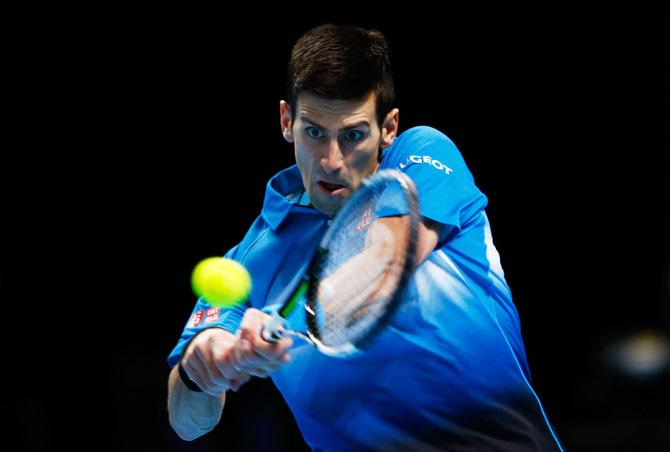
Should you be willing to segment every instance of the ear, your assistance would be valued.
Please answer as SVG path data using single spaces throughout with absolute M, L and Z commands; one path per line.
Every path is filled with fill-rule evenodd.
M 283 136 L 286 141 L 290 143 L 294 143 L 294 139 L 292 130 L 293 122 L 291 116 L 291 112 L 290 105 L 286 101 L 282 100 L 280 102 L 280 124 Z
M 394 107 L 387 115 L 384 121 L 381 132 L 381 148 L 383 149 L 390 146 L 393 142 L 396 136 L 398 131 L 399 117 L 399 109 Z

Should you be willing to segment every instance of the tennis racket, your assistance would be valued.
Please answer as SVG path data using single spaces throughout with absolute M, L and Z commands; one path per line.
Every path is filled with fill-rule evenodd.
M 396 170 L 381 170 L 364 181 L 359 189 L 354 192 L 332 220 L 307 268 L 302 280 L 279 309 L 266 308 L 265 312 L 272 316 L 263 326 L 262 337 L 271 342 L 289 335 L 299 336 L 314 344 L 322 352 L 333 357 L 350 357 L 365 349 L 385 327 L 398 307 L 403 294 L 416 263 L 415 251 L 420 218 L 417 191 L 413 181 L 405 174 Z M 288 331 L 285 319 L 298 307 L 303 297 L 307 332 Z

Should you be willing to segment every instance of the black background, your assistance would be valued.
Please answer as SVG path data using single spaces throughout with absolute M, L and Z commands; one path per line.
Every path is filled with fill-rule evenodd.
M 614 8 L 604 2 L 572 7 L 469 6 L 401 11 L 382 4 L 361 9 L 329 8 L 328 13 L 286 9 L 221 15 L 197 22 L 152 20 L 133 26 L 99 20 L 76 24 L 19 22 L 6 36 L 4 56 L 8 143 L 0 152 L 0 183 L 2 198 L 0 291 L 5 325 L 3 379 L 4 450 L 274 450 L 299 450 L 301 438 L 281 398 L 267 381 L 254 381 L 229 399 L 221 426 L 214 432 L 191 444 L 180 441 L 168 426 L 165 405 L 168 355 L 192 309 L 189 272 L 200 258 L 222 254 L 240 239 L 260 208 L 267 178 L 292 162 L 292 147 L 281 138 L 277 110 L 284 91 L 286 62 L 294 40 L 310 27 L 329 21 L 377 28 L 387 35 L 393 52 L 401 130 L 424 123 L 443 130 L 459 147 L 488 201 L 494 239 L 518 308 L 535 387 L 567 450 L 660 450 L 670 445 L 667 375 L 635 382 L 605 369 L 600 355 L 607 342 L 643 328 L 667 329 L 670 322 L 668 292 L 668 78 L 667 18 L 659 6 Z

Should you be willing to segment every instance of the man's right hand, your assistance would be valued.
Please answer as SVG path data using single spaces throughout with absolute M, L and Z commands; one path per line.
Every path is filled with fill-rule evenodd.
M 285 337 L 275 342 L 267 342 L 262 337 L 262 331 L 265 323 L 271 320 L 271 316 L 254 308 L 249 308 L 245 312 L 237 333 L 238 343 L 236 350 L 236 369 L 250 375 L 265 378 L 271 373 L 278 370 L 290 361 L 289 349 L 293 346 L 293 340 L 289 337 Z

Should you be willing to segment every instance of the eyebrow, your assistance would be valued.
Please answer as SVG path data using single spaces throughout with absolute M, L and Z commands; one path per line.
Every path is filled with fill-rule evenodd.
M 370 127 L 370 123 L 366 120 L 362 120 L 355 123 L 342 128 L 340 131 L 344 131 L 353 129 L 360 126 L 365 126 Z M 301 120 L 309 123 L 318 128 L 325 130 L 327 129 L 326 127 L 319 125 L 319 124 L 303 115 L 301 115 L 300 118 Z

